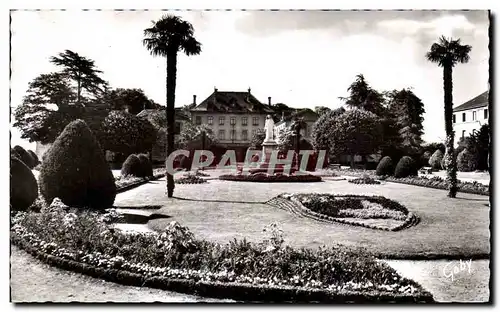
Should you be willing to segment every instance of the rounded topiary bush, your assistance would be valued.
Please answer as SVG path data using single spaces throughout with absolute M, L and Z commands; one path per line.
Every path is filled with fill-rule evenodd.
M 31 155 L 22 147 L 18 145 L 17 145 L 13 147 L 12 151 L 14 154 L 14 156 L 24 163 L 29 169 L 33 169 L 36 165 L 35 166 L 35 161 Z
M 437 149 L 432 155 L 429 160 L 429 165 L 433 168 L 431 169 L 439 170 L 444 167 L 442 165 L 443 157 L 444 157 L 443 152 L 439 149 Z
M 380 176 L 391 175 L 394 171 L 393 163 L 391 157 L 387 156 L 384 156 L 380 161 L 376 169 L 376 174 Z
M 34 167 L 35 167 L 41 163 L 37 155 L 31 150 L 26 151 L 29 153 L 32 158 L 34 162 Z
M 153 177 L 153 169 L 152 164 L 147 154 L 138 154 L 137 156 L 140 162 L 140 176 L 143 177 Z
M 473 171 L 476 170 L 477 164 L 477 160 L 474 154 L 470 152 L 466 147 L 465 149 L 460 152 L 457 157 L 457 167 L 458 171 L 467 172 Z
M 134 154 L 130 154 L 127 158 L 123 164 L 121 170 L 121 175 L 122 177 L 129 176 L 133 176 L 140 177 L 141 175 L 141 171 L 142 167 L 141 166 L 141 162 L 138 156 Z
M 12 211 L 26 211 L 34 202 L 38 196 L 38 184 L 31 170 L 26 165 L 26 164 L 13 155 L 11 155 L 10 162 L 10 203 Z
M 417 170 L 415 162 L 410 156 L 403 156 L 399 161 L 396 167 L 394 172 L 394 176 L 397 178 L 402 178 L 410 176 L 416 176 L 417 174 Z
M 98 142 L 87 125 L 83 120 L 75 120 L 66 126 L 63 131 L 44 155 L 44 159 L 40 171 L 40 190 L 45 199 L 49 204 L 57 196 L 65 205 L 81 208 L 104 209 L 112 206 L 116 196 L 116 187 L 113 175 Z

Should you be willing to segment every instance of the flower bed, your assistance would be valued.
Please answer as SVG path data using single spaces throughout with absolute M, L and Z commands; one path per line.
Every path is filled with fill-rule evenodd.
M 336 170 L 336 173 L 358 177 L 368 176 L 374 178 L 391 182 L 426 187 L 438 189 L 447 190 L 448 186 L 444 178 L 438 176 L 434 176 L 430 178 L 423 176 L 416 176 L 404 178 L 397 178 L 390 176 L 376 176 L 375 170 L 344 169 Z M 477 182 L 467 182 L 459 180 L 457 185 L 458 187 L 458 192 L 489 196 L 489 187 Z
M 302 214 L 316 219 L 335 222 L 366 227 L 374 229 L 392 231 L 398 231 L 418 223 L 418 217 L 408 211 L 406 207 L 396 202 L 381 196 L 347 195 L 317 194 L 283 194 L 278 196 L 290 200 L 300 209 Z M 373 220 L 380 220 L 382 219 L 389 220 L 385 222 L 373 222 Z M 388 222 L 392 220 L 400 222 Z
M 132 176 L 127 176 L 123 177 L 118 175 L 115 179 L 115 183 L 117 188 L 117 193 L 123 192 L 135 187 L 143 184 L 149 181 L 151 181 L 159 179 L 165 176 L 165 168 L 156 168 L 158 169 L 153 169 L 153 177 L 151 178 L 144 178 Z
M 197 239 L 188 229 L 173 221 L 163 232 L 144 233 L 124 232 L 112 228 L 109 217 L 95 212 L 68 213 L 54 206 L 52 209 L 42 209 L 41 213 L 19 213 L 12 218 L 11 236 L 12 242 L 53 265 L 113 281 L 131 285 L 154 287 L 190 293 L 242 300 L 277 301 L 323 301 L 327 302 L 352 301 L 360 302 L 369 301 L 421 301 L 432 302 L 432 296 L 416 283 L 400 276 L 388 265 L 378 262 L 373 258 L 342 246 L 315 250 L 295 249 L 284 245 L 282 236 L 275 225 L 267 229 L 268 238 L 260 243 L 235 240 L 225 245 Z
M 266 173 L 257 173 L 248 175 L 242 174 L 228 174 L 219 176 L 219 180 L 235 181 L 258 182 L 320 182 L 322 181 L 321 177 L 309 174 L 289 175 L 278 173 L 273 175 L 269 175 Z
M 188 173 L 188 174 L 183 175 L 182 177 L 175 180 L 175 183 L 178 184 L 200 184 L 207 183 L 207 180 L 202 178 L 201 178 L 195 174 Z
M 360 178 L 352 179 L 348 180 L 349 183 L 358 184 L 381 184 L 381 182 L 376 180 L 371 177 L 367 176 L 364 176 Z

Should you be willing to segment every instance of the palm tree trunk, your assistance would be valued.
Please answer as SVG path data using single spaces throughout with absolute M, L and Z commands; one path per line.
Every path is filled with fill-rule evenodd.
M 452 121 L 453 111 L 453 98 L 452 93 L 453 89 L 452 70 L 452 66 L 444 66 L 443 71 L 444 99 L 445 113 L 446 147 L 446 153 L 445 157 L 449 157 L 447 161 L 445 161 L 447 173 L 447 179 L 449 190 L 448 197 L 455 198 L 457 191 L 457 167 L 456 156 L 454 150 L 454 134 Z
M 300 145 L 300 125 L 298 125 L 296 129 L 296 135 L 295 150 L 296 160 L 296 164 L 295 164 L 297 168 L 298 169 L 300 165 L 299 161 Z
M 166 89 L 166 105 L 167 137 L 167 149 L 166 153 L 168 158 L 170 154 L 174 152 L 174 144 L 175 108 L 175 98 L 176 78 L 177 52 L 178 51 L 167 53 L 167 66 Z M 167 194 L 168 198 L 173 197 L 174 188 L 175 188 L 173 176 L 167 169 Z
M 81 92 L 81 80 L 79 76 L 77 79 L 77 104 L 80 104 Z

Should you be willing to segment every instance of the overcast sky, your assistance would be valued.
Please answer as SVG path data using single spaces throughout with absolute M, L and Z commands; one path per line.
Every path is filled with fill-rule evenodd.
M 214 86 L 223 91 L 243 91 L 251 87 L 252 93 L 264 103 L 270 95 L 274 103 L 281 102 L 293 107 L 312 107 L 320 105 L 336 108 L 342 104 L 338 97 L 347 96 L 347 88 L 357 74 L 362 73 L 372 86 L 380 91 L 412 87 L 414 92 L 425 104 L 424 140 L 434 141 L 444 138 L 442 69 L 425 60 L 425 53 L 440 35 L 453 36 L 472 46 L 470 63 L 454 68 L 454 102 L 457 106 L 488 89 L 488 17 L 486 11 L 305 11 L 301 12 L 271 11 L 193 11 L 189 12 L 172 12 L 193 23 L 196 38 L 202 43 L 202 53 L 197 56 L 180 56 L 178 62 L 176 107 L 191 103 L 193 94 L 197 94 L 199 103 L 212 93 Z M 152 57 L 142 44 L 143 30 L 166 12 L 158 11 L 16 11 L 11 13 L 11 70 L 11 104 L 14 108 L 21 102 L 30 81 L 40 74 L 56 70 L 49 61 L 49 57 L 68 49 L 95 60 L 97 67 L 104 72 L 103 76 L 113 88 L 142 88 L 147 96 L 159 103 L 165 104 L 165 59 Z M 35 147 L 20 140 L 18 130 L 12 129 L 13 143 L 31 148 Z

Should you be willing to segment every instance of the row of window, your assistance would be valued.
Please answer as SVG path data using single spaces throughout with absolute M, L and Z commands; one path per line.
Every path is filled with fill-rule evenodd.
M 484 109 L 483 112 L 483 119 L 488 119 L 488 109 Z M 477 111 L 473 111 L 472 114 L 472 121 L 476 121 L 477 119 Z M 464 111 L 462 114 L 462 122 L 466 122 L 466 114 Z M 456 114 L 453 114 L 453 123 L 456 123 Z
M 221 140 L 226 140 L 226 131 L 224 130 L 219 130 L 218 133 L 218 139 Z M 242 130 L 241 133 L 241 137 L 240 139 L 244 141 L 249 140 L 248 135 L 248 130 Z M 236 130 L 231 130 L 230 132 L 229 130 L 230 136 L 229 140 L 237 140 L 237 134 Z M 255 129 L 253 130 L 252 131 L 252 137 L 255 135 L 257 130 Z
M 252 120 L 252 125 L 255 126 L 259 126 L 260 124 L 260 118 L 258 117 L 253 117 Z M 241 120 L 241 125 L 243 126 L 247 126 L 248 124 L 248 117 L 242 117 Z M 224 124 L 225 126 L 225 120 L 226 120 L 225 116 L 220 116 L 219 119 L 219 125 L 223 126 Z M 214 120 L 214 116 L 208 116 L 207 120 L 208 124 L 209 125 L 213 125 Z M 202 123 L 202 117 L 200 116 L 196 116 L 196 120 L 195 121 L 196 125 L 201 125 Z M 230 125 L 236 125 L 236 117 L 231 117 L 230 120 Z

